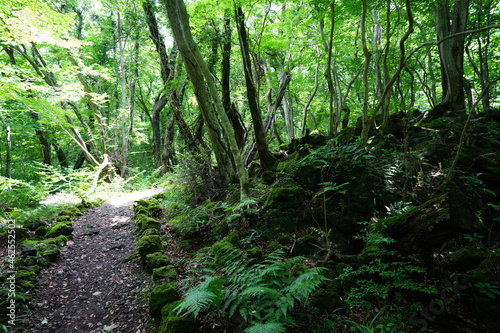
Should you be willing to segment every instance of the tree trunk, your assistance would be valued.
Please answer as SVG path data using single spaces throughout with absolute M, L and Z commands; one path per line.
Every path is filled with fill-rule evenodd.
M 439 45 L 439 54 L 440 58 L 443 96 L 442 101 L 425 116 L 426 122 L 438 118 L 448 111 L 459 112 L 464 113 L 466 106 L 464 88 L 464 57 L 465 35 L 460 35 L 455 37 L 444 40 Z M 438 41 L 450 35 L 465 31 L 468 15 L 468 10 L 469 0 L 457 0 L 454 3 L 452 14 L 450 6 L 447 1 L 436 1 L 434 9 L 434 14 L 436 18 L 436 29 Z
M 396 242 L 390 245 L 390 248 L 407 255 L 414 255 L 424 262 L 429 259 L 433 251 L 443 246 L 443 244 L 455 237 L 479 229 L 481 225 L 473 209 L 469 206 L 468 201 L 462 194 L 456 193 L 449 193 L 429 201 L 400 215 L 380 220 L 375 226 L 382 234 L 395 240 Z
M 244 15 L 241 7 L 237 7 L 235 10 L 235 14 L 237 27 L 239 38 L 244 70 L 248 103 L 251 115 L 255 138 L 256 146 L 263 169 L 268 170 L 274 169 L 276 160 L 269 150 L 262 121 L 262 116 L 258 105 L 257 98 L 258 98 L 253 79 L 251 59 L 250 58 L 249 44 L 244 21 Z
M 9 179 L 9 181 L 12 177 L 12 159 L 11 155 L 12 147 L 11 134 L 11 130 L 10 125 L 7 124 L 6 127 L 6 170 L 5 177 Z M 10 189 L 10 184 L 9 186 L 9 191 Z
M 249 185 L 249 180 L 247 171 L 243 165 L 235 137 L 234 130 L 224 109 L 216 88 L 214 80 L 193 39 L 189 24 L 189 18 L 183 0 L 164 0 L 173 35 L 183 59 L 188 74 L 194 89 L 198 104 L 204 117 L 204 121 L 208 128 L 209 137 L 222 175 L 229 181 L 232 177 L 232 166 L 225 151 L 224 145 L 222 144 L 218 129 L 218 123 L 215 119 L 217 115 L 225 132 L 240 181 L 240 200 L 245 202 L 248 198 Z

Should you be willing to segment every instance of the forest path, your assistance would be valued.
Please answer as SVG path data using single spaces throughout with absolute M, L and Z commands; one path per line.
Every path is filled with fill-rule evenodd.
M 96 332 L 131 333 L 144 333 L 150 318 L 147 313 L 146 302 L 140 300 L 141 292 L 146 289 L 149 278 L 139 263 L 128 260 L 135 250 L 133 214 L 131 207 L 136 200 L 149 198 L 163 189 L 151 189 L 144 191 L 131 193 L 109 200 L 98 207 L 89 209 L 83 216 L 75 219 L 73 237 L 61 251 L 63 258 L 40 273 L 38 278 L 39 284 L 31 304 L 28 315 L 23 324 L 18 326 L 16 332 L 41 332 L 62 333 L 79 332 L 92 333 Z

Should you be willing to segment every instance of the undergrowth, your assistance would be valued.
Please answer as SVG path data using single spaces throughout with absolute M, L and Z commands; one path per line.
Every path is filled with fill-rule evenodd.
M 295 325 L 292 314 L 295 307 L 306 305 L 310 295 L 324 282 L 328 279 L 322 274 L 325 268 L 307 268 L 300 263 L 304 258 L 300 257 L 286 258 L 282 250 L 278 250 L 267 255 L 261 261 L 250 257 L 243 251 L 229 244 L 217 252 L 204 250 L 200 252 L 198 257 L 201 267 L 198 271 L 199 275 L 192 280 L 193 286 L 187 290 L 183 301 L 177 308 L 177 313 L 186 316 L 191 316 L 205 322 L 212 320 L 214 310 L 222 321 L 243 322 L 245 333 L 280 332 L 286 332 L 286 327 Z

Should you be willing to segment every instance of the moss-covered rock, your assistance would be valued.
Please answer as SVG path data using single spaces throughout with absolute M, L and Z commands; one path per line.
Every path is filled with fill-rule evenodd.
M 158 229 L 154 228 L 148 228 L 139 233 L 139 234 L 141 237 L 145 236 L 156 235 L 160 235 L 160 231 Z
M 309 303 L 311 306 L 317 309 L 322 313 L 334 313 L 334 311 L 339 309 L 345 307 L 345 304 L 340 295 L 336 292 L 325 288 L 321 288 L 311 295 Z
M 82 216 L 83 214 L 81 210 L 74 206 L 73 207 L 69 207 L 59 212 L 58 216 L 67 216 L 71 217 Z
M 72 235 L 73 229 L 72 222 L 59 222 L 50 227 L 45 236 L 49 238 L 57 237 L 61 235 L 70 236 Z
M 195 333 L 199 332 L 199 325 L 194 321 L 189 319 L 178 317 L 167 317 L 163 322 L 159 330 L 159 333 Z
M 161 227 L 161 223 L 153 218 L 146 216 L 141 214 L 139 219 L 137 219 L 136 224 L 139 235 L 141 235 L 144 230 L 148 229 L 155 229 L 159 231 Z
M 68 237 L 64 235 L 60 235 L 54 238 L 47 238 L 43 240 L 43 243 L 49 245 L 53 244 L 60 248 L 66 245 L 68 238 Z
M 224 220 L 217 224 L 211 232 L 213 239 L 218 240 L 222 239 L 225 236 L 230 232 L 230 229 L 228 224 L 226 220 Z
M 39 226 L 35 231 L 35 236 L 39 238 L 41 238 L 45 237 L 49 229 L 47 226 Z
M 43 227 L 47 225 L 46 222 L 39 219 L 34 219 L 24 222 L 24 227 L 31 231 L 34 231 L 40 227 Z
M 214 259 L 216 263 L 223 264 L 224 262 L 224 255 L 230 250 L 235 248 L 235 246 L 230 242 L 226 240 L 222 240 L 213 244 L 211 249 L 213 254 L 214 254 Z
M 176 289 L 172 285 L 167 283 L 168 284 L 163 284 L 158 286 L 154 288 L 149 299 L 149 312 L 152 317 L 159 317 L 161 314 L 161 309 L 167 304 L 177 300 L 180 300 L 180 296 Z
M 310 216 L 305 215 L 305 212 L 298 210 L 288 209 L 290 210 L 270 209 L 256 222 L 256 229 L 257 229 L 266 235 L 273 235 L 279 233 L 290 233 L 308 226 L 310 226 L 311 222 Z
M 249 258 L 252 258 L 258 260 L 256 261 L 260 261 L 262 259 L 263 255 L 263 253 L 261 249 L 257 246 L 251 248 L 246 251 Z
M 156 281 L 164 279 L 175 280 L 177 277 L 177 273 L 173 265 L 168 265 L 163 267 L 155 268 L 153 269 L 152 276 L 153 280 Z
M 161 252 L 163 250 L 163 246 L 161 242 L 160 236 L 156 235 L 151 235 L 149 236 L 144 236 L 140 238 L 137 244 L 137 250 L 140 256 L 144 261 L 146 257 L 149 254 L 157 252 Z
M 52 244 L 48 244 L 42 251 L 40 251 L 41 256 L 47 259 L 51 262 L 54 262 L 60 259 L 61 258 L 61 254 L 59 249 L 56 245 Z
M 450 254 L 449 261 L 450 259 L 450 265 L 454 268 L 461 271 L 465 271 L 470 270 L 475 268 L 484 260 L 488 257 L 488 254 L 481 250 L 471 246 L 467 246 L 463 248 Z
M 167 304 L 161 308 L 161 316 L 163 319 L 167 319 L 169 317 L 175 316 L 176 314 L 174 310 L 181 302 L 182 304 L 182 300 L 178 300 Z
M 155 253 L 147 254 L 145 258 L 145 263 L 148 268 L 152 269 L 159 268 L 163 266 L 171 265 L 171 262 L 168 256 L 161 252 L 153 252 Z
M 300 207 L 304 201 L 307 195 L 307 193 L 303 188 L 299 187 L 273 187 L 270 191 L 268 198 L 264 204 L 264 208 L 269 209 L 275 208 L 279 209 L 296 208 Z
M 271 241 L 268 245 L 267 248 L 268 250 L 273 251 L 279 250 L 284 248 L 283 247 L 279 242 L 275 241 Z

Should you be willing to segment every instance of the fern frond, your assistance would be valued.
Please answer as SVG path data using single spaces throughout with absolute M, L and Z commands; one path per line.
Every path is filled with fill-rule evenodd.
M 220 308 L 222 297 L 222 286 L 225 282 L 224 280 L 213 277 L 207 277 L 207 280 L 192 288 L 190 288 L 182 301 L 174 310 L 178 315 L 180 314 L 197 318 L 200 312 L 211 306 L 218 308 Z
M 320 285 L 324 282 L 330 280 L 320 273 L 325 269 L 320 267 L 316 268 L 313 268 L 306 271 L 300 275 L 288 286 L 282 290 L 293 295 L 295 299 L 300 302 L 305 302 L 311 293 L 313 293 L 317 288 Z
M 286 328 L 285 327 L 282 323 L 272 322 L 269 322 L 265 323 L 257 323 L 252 326 L 249 327 L 244 330 L 245 333 L 282 333 L 286 332 Z

